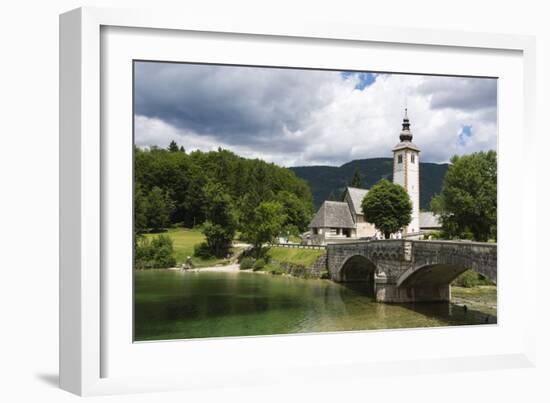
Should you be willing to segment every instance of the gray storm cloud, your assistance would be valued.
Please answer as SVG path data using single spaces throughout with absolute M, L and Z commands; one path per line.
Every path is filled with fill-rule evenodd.
M 496 79 L 379 74 L 366 86 L 361 81 L 362 75 L 328 71 L 149 62 L 135 62 L 135 139 L 138 146 L 165 146 L 173 139 L 189 150 L 227 148 L 246 157 L 257 157 L 286 166 L 326 164 L 339 165 L 353 159 L 389 156 L 398 136 L 406 97 L 416 142 L 421 147 L 424 161 L 444 162 L 452 155 L 496 148 Z M 463 126 L 471 127 L 471 135 L 465 140 L 460 135 Z
M 455 77 L 428 77 L 424 83 L 419 86 L 418 90 L 420 94 L 431 96 L 430 104 L 433 109 L 448 108 L 471 111 L 473 110 L 492 109 L 496 108 L 497 90 L 497 81 L 493 79 L 467 78 Z

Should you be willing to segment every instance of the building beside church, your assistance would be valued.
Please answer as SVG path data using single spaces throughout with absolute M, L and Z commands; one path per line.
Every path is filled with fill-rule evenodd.
M 310 223 L 312 244 L 324 244 L 328 241 L 374 237 L 377 232 L 374 225 L 366 221 L 361 208 L 361 202 L 369 190 L 351 187 L 347 187 L 344 196 L 344 201 L 340 202 L 336 201 L 324 201 L 316 214 Z
M 364 217 L 361 206 L 362 201 L 369 190 L 351 187 L 346 187 L 342 202 L 332 201 L 324 201 L 310 224 L 310 244 L 323 244 L 342 241 L 382 237 L 373 224 L 368 222 L 368 217 Z M 413 137 L 406 108 L 401 131 L 399 138 L 400 142 L 392 149 L 393 155 L 393 182 L 405 188 L 412 202 L 412 214 L 410 224 L 394 237 L 418 238 L 424 232 L 440 229 L 440 225 L 436 216 L 431 212 L 420 212 L 420 150 L 412 141 Z

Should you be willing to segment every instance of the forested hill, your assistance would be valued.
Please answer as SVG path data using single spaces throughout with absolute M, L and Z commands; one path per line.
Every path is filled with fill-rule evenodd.
M 319 207 L 323 201 L 334 197 L 339 198 L 347 185 L 351 182 L 355 169 L 359 170 L 362 181 L 362 187 L 367 189 L 383 178 L 392 181 L 393 167 L 393 158 L 372 158 L 351 161 L 339 167 L 327 166 L 316 166 L 294 167 L 289 168 L 298 176 L 303 179 L 309 184 L 313 197 L 315 208 Z M 444 176 L 448 168 L 448 164 L 425 163 L 421 161 L 420 170 L 420 208 L 430 210 L 430 202 L 433 195 L 440 192 Z
M 313 213 L 312 197 L 307 183 L 295 175 L 292 171 L 258 159 L 245 159 L 227 150 L 204 152 L 196 151 L 188 153 L 173 142 L 168 149 L 153 147 L 149 149 L 134 148 L 134 211 L 136 233 L 151 229 L 159 229 L 183 223 L 190 228 L 212 219 L 213 213 L 220 213 L 212 206 L 217 202 L 224 205 L 224 214 L 233 215 L 237 225 L 246 222 L 254 211 L 261 203 L 267 202 L 279 204 L 285 216 L 284 227 L 291 233 L 305 231 Z

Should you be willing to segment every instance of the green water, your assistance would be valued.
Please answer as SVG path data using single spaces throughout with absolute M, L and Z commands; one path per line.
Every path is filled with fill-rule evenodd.
M 135 341 L 231 336 L 264 335 L 332 331 L 426 327 L 456 325 L 496 323 L 496 316 L 449 303 L 386 304 L 376 303 L 361 285 L 348 286 L 325 280 L 308 280 L 254 273 L 183 272 L 163 270 L 135 271 Z

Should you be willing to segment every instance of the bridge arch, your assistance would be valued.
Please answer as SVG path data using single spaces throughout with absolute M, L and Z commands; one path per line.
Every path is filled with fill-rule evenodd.
M 361 255 L 352 255 L 345 260 L 337 271 L 336 281 L 341 282 L 368 282 L 374 286 L 374 280 L 376 269 L 376 265 L 369 259 L 365 256 Z
M 407 287 L 424 284 L 431 285 L 437 284 L 439 285 L 450 284 L 454 279 L 467 270 L 470 269 L 482 275 L 495 283 L 497 282 L 496 259 L 496 245 L 481 244 L 461 244 L 441 243 L 437 245 L 437 249 L 427 250 L 431 245 L 426 243 L 418 242 L 414 245 L 415 258 L 409 268 L 400 274 L 397 280 L 397 287 Z
M 396 287 L 399 293 L 403 293 L 408 298 L 417 301 L 443 300 L 447 301 L 451 298 L 450 289 L 450 283 L 470 268 L 464 265 L 439 263 L 437 264 L 429 264 L 413 267 L 405 271 L 399 278 L 396 284 Z
M 412 287 L 422 285 L 431 285 L 436 286 L 449 284 L 461 274 L 468 270 L 469 267 L 459 265 L 447 264 L 427 264 L 410 268 L 403 273 L 399 278 L 397 282 L 397 287 Z

